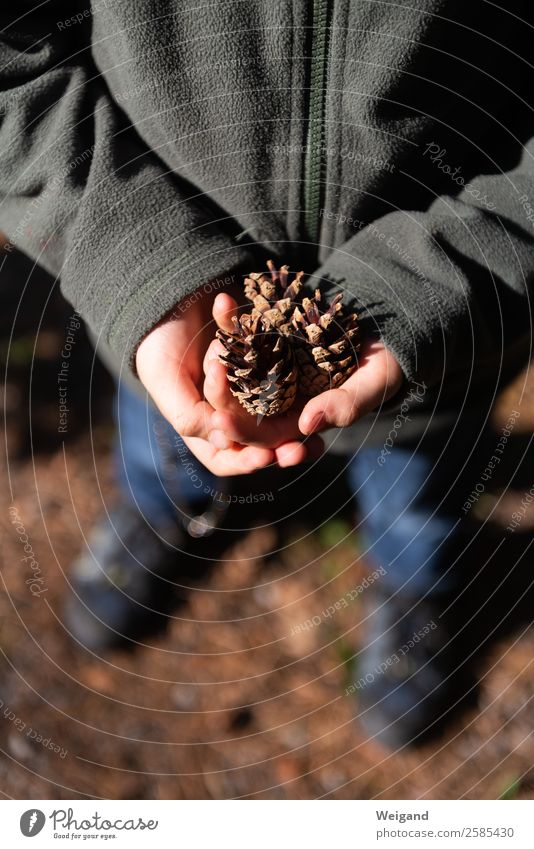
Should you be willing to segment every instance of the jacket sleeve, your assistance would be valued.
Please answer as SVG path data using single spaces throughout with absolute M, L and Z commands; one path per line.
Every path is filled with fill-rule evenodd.
M 520 161 L 508 172 L 478 176 L 457 191 L 451 176 L 451 194 L 436 197 L 425 212 L 413 212 L 396 209 L 371 223 L 330 254 L 317 273 L 320 277 L 344 287 L 362 307 L 370 326 L 379 331 L 386 346 L 394 353 L 407 378 L 432 386 L 461 373 L 470 372 L 474 375 L 490 361 L 501 362 L 505 351 L 521 338 L 531 335 L 531 291 L 534 278 L 534 145 L 532 141 L 523 147 Z
M 63 293 L 88 323 L 96 337 L 132 363 L 138 342 L 181 298 L 209 280 L 224 280 L 243 263 L 252 263 L 245 247 L 237 246 L 216 207 L 208 208 L 196 188 L 169 171 L 155 153 L 149 150 L 111 97 L 91 57 L 90 23 L 83 24 L 83 6 L 77 2 L 17 0 L 16 12 L 0 11 L 0 227 L 9 238 L 8 249 L 18 247 L 60 278 Z M 73 16 L 79 11 L 81 24 L 63 32 L 55 23 Z

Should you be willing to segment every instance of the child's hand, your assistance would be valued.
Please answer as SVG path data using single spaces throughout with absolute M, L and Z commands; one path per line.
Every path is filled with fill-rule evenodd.
M 324 392 L 305 403 L 301 403 L 284 415 L 263 419 L 260 424 L 242 408 L 230 392 L 224 366 L 217 357 L 224 350 L 220 342 L 213 342 L 208 349 L 204 368 L 206 372 L 205 397 L 216 410 L 211 419 L 210 441 L 215 445 L 223 446 L 231 442 L 250 445 L 262 445 L 275 448 L 277 454 L 290 449 L 294 458 L 303 453 L 302 459 L 316 455 L 321 446 L 310 440 L 299 444 L 303 434 L 309 436 L 329 427 L 347 427 L 392 397 L 401 387 L 403 380 L 402 370 L 393 355 L 378 340 L 362 345 L 359 368 L 341 387 Z M 224 293 L 214 298 L 213 315 L 219 328 L 232 330 L 230 317 L 237 307 L 236 302 Z
M 204 369 L 206 376 L 204 387 L 204 396 L 214 410 L 210 420 L 209 442 L 215 447 L 226 449 L 233 445 L 263 446 L 273 449 L 278 466 L 292 466 L 318 456 L 323 450 L 322 440 L 316 435 L 304 440 L 298 426 L 301 405 L 280 416 L 259 418 L 248 414 L 231 393 L 226 376 L 226 369 L 219 359 L 219 355 L 225 351 L 219 340 L 214 340 L 209 347 L 204 362 Z M 213 314 L 218 326 L 223 329 L 232 330 L 231 316 L 237 308 L 235 300 L 226 294 L 219 294 L 214 301 Z
M 138 348 L 136 363 L 138 375 L 160 411 L 180 435 L 199 460 L 215 475 L 228 475 L 249 473 L 266 466 L 276 458 L 271 448 L 254 446 L 229 446 L 222 450 L 206 441 L 211 428 L 210 421 L 215 409 L 202 398 L 203 362 L 209 344 L 215 334 L 215 326 L 211 314 L 214 297 L 200 292 L 200 297 L 181 312 L 178 308 L 147 335 Z
M 317 433 L 330 427 L 348 427 L 395 395 L 401 387 L 404 379 L 403 372 L 393 354 L 379 341 L 373 341 L 362 345 L 359 357 L 360 366 L 354 373 L 341 387 L 326 391 L 309 400 L 304 407 L 299 419 L 299 427 L 302 433 L 309 434 Z

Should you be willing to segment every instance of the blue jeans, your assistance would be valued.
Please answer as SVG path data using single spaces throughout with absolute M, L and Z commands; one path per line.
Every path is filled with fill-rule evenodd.
M 217 478 L 198 462 L 172 427 L 155 408 L 147 395 L 143 398 L 129 388 L 125 382 L 121 382 L 116 391 L 115 410 L 116 433 L 114 455 L 117 481 L 124 497 L 133 502 L 150 524 L 157 528 L 175 522 L 179 517 L 183 520 L 202 512 L 222 486 L 217 487 Z
M 445 435 L 433 436 L 411 446 L 396 446 L 385 456 L 381 447 L 363 447 L 347 460 L 346 474 L 360 515 L 360 529 L 366 555 L 384 570 L 379 585 L 392 593 L 402 593 L 410 596 L 433 595 L 455 590 L 466 580 L 467 572 L 464 561 L 471 557 L 469 549 L 473 533 L 462 506 L 480 476 L 487 453 L 478 451 L 465 463 L 477 434 L 470 437 L 467 427 L 459 428 L 444 451 Z M 122 384 L 117 393 L 116 416 L 117 428 L 116 455 L 119 482 L 126 497 L 134 502 L 150 522 L 156 526 L 176 520 L 177 515 L 200 513 L 224 486 L 188 450 L 182 440 L 147 399 L 143 400 Z
M 349 483 L 359 508 L 360 528 L 366 554 L 386 571 L 379 581 L 382 587 L 395 594 L 401 593 L 412 597 L 435 596 L 455 592 L 468 582 L 476 556 L 473 551 L 476 541 L 473 524 L 463 508 L 467 497 L 479 480 L 488 456 L 485 444 L 486 433 L 476 431 L 471 438 L 460 427 L 445 447 L 449 434 L 436 434 L 417 443 L 394 447 L 385 457 L 381 448 L 366 448 L 357 452 L 349 461 L 347 470 Z

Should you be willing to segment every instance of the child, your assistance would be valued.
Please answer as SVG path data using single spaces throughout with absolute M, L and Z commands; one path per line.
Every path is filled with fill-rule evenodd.
M 210 525 L 213 510 L 200 500 L 186 469 L 194 462 L 209 491 L 223 486 L 215 478 L 253 472 L 274 463 L 288 467 L 316 457 L 325 438 L 331 449 L 344 452 L 370 555 L 385 572 L 369 591 L 368 638 L 358 657 L 359 707 L 369 732 L 390 746 L 419 741 L 438 727 L 451 706 L 475 689 L 472 665 L 464 662 L 477 638 L 452 600 L 466 597 L 473 563 L 473 531 L 461 507 L 488 458 L 481 439 L 494 392 L 527 358 L 530 335 L 529 286 L 534 271 L 532 129 L 531 3 L 515 0 L 506 9 L 451 0 L 421 0 L 400 5 L 342 0 L 235 0 L 198 7 L 174 0 L 97 2 L 21 0 L 14 11 L 1 11 L 0 64 L 0 226 L 11 240 L 60 278 L 63 291 L 94 332 L 97 350 L 116 359 L 121 466 L 125 469 L 124 505 L 92 541 L 93 556 L 82 557 L 76 569 L 79 600 L 69 605 L 69 622 L 77 637 L 93 648 L 135 636 L 152 620 L 162 573 L 179 572 L 179 559 L 169 548 L 177 523 L 163 479 L 165 454 L 156 437 L 169 441 L 180 462 L 174 489 L 205 518 L 188 527 L 198 533 Z M 342 291 L 361 313 L 364 343 L 359 370 L 343 386 L 311 399 L 302 411 L 256 425 L 232 402 L 213 341 L 215 322 L 224 327 L 235 305 L 231 295 L 244 272 L 263 269 L 266 256 L 306 271 L 315 286 Z M 394 664 L 387 661 L 410 641 L 414 645 Z M 145 402 L 137 377 L 159 411 Z

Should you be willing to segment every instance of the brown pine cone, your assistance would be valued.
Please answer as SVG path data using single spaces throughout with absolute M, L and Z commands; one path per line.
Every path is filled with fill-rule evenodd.
M 234 332 L 218 331 L 217 336 L 226 349 L 226 353 L 220 357 L 227 367 L 227 375 L 232 393 L 251 415 L 268 416 L 284 413 L 292 406 L 297 392 L 297 372 L 293 350 L 286 337 L 271 328 L 264 328 L 261 314 L 256 311 L 253 315 L 245 314 L 234 320 Z
M 312 397 L 324 391 L 340 386 L 358 367 L 359 333 L 358 317 L 356 313 L 344 314 L 342 304 L 343 294 L 337 294 L 324 312 L 320 309 L 322 299 L 320 291 L 316 290 L 313 300 L 306 297 L 302 299 L 302 309 L 295 307 L 292 316 L 292 325 L 295 335 L 295 351 L 299 372 L 299 390 L 302 394 Z
M 278 270 L 270 260 L 268 264 L 270 273 L 252 273 L 245 279 L 245 295 L 253 305 L 252 311 L 234 319 L 234 331 L 230 333 L 220 330 L 216 333 L 226 352 L 220 357 L 227 367 L 227 374 L 232 392 L 249 413 L 262 416 L 270 416 L 286 412 L 294 402 L 297 392 L 309 397 L 340 385 L 354 372 L 358 365 L 359 336 L 358 317 L 354 312 L 347 314 L 342 309 L 343 294 L 336 295 L 329 304 L 323 307 L 320 291 L 316 289 L 313 299 L 303 295 L 303 271 L 298 272 L 290 283 L 289 267 L 285 265 Z

